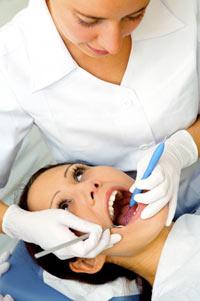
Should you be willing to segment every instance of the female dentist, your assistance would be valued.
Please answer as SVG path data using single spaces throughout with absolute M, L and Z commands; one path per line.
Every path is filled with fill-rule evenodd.
M 170 210 L 166 225 L 170 224 L 175 214 L 180 177 L 185 176 L 184 182 L 191 183 L 198 178 L 198 155 L 200 148 L 198 109 L 199 105 L 197 63 L 198 0 L 171 0 L 115 0 L 30 0 L 27 8 L 22 11 L 8 24 L 0 30 L 0 131 L 1 144 L 0 153 L 0 186 L 4 188 L 21 142 L 34 124 L 39 128 L 57 161 L 89 160 L 91 164 L 112 165 L 125 171 L 137 170 L 136 187 L 149 191 L 137 196 L 136 201 L 150 204 L 143 212 L 142 218 L 147 218 L 155 214 L 168 202 Z M 37 244 L 46 249 L 71 239 L 75 236 L 70 229 L 91 233 L 89 239 L 74 246 L 55 253 L 59 258 L 82 257 L 93 257 L 106 248 L 119 241 L 120 236 L 110 236 L 109 230 L 103 232 L 99 226 L 80 220 L 68 212 L 61 210 L 48 210 L 31 213 L 21 209 L 15 205 L 7 206 L 1 201 L 0 206 L 0 222 L 4 234 Z M 155 146 L 166 137 L 165 151 L 153 174 L 147 180 L 140 180 Z M 64 198 L 58 192 L 57 197 Z

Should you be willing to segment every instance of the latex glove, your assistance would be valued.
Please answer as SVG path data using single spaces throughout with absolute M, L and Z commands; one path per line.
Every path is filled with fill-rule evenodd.
M 0 256 L 0 277 L 5 273 L 7 272 L 10 266 L 10 262 L 9 264 L 8 260 L 10 256 L 10 252 L 7 251 L 3 253 Z
M 0 301 L 14 301 L 14 299 L 9 295 L 4 296 L 0 295 Z
M 164 152 L 156 167 L 152 173 L 147 179 L 142 180 L 141 179 L 150 160 L 155 147 L 148 150 L 146 156 L 139 161 L 137 168 L 137 176 L 136 181 L 130 189 L 132 193 L 135 187 L 143 190 L 147 190 L 149 191 L 135 195 L 135 201 L 140 203 L 149 204 L 142 212 L 141 217 L 143 219 L 149 218 L 158 213 L 169 201 L 169 213 L 166 222 L 166 226 L 170 225 L 174 217 L 177 204 L 177 198 L 178 194 L 181 170 L 193 164 L 198 158 L 198 152 L 197 147 L 191 135 L 186 130 L 181 130 L 172 135 L 171 137 L 166 140 Z
M 10 266 L 9 262 L 8 261 L 9 255 L 10 257 L 10 252 L 3 252 L 5 253 L 1 254 L 0 259 L 0 277 L 5 273 L 7 272 Z M 0 301 L 14 301 L 14 299 L 9 295 L 4 296 L 0 295 Z
M 3 228 L 3 232 L 12 237 L 15 237 L 38 245 L 43 249 L 48 249 L 69 241 L 77 237 L 69 228 L 82 232 L 90 234 L 88 239 L 81 241 L 70 247 L 61 249 L 55 252 L 54 254 L 61 259 L 66 259 L 74 257 L 80 257 L 91 258 L 95 257 L 105 249 L 113 246 L 113 245 L 121 240 L 121 236 L 118 234 L 111 234 L 109 229 L 105 231 L 98 225 L 79 218 L 66 210 L 58 209 L 50 209 L 34 212 L 25 211 L 16 205 L 11 205 L 4 215 L 2 227 Z

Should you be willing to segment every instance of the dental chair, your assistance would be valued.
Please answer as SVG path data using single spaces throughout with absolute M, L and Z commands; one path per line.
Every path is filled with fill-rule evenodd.
M 13 297 L 15 301 L 72 301 L 72 300 L 55 290 L 50 287 L 43 282 L 43 269 L 36 264 L 29 254 L 24 244 L 21 240 L 16 247 L 10 259 L 11 267 L 9 271 L 3 275 L 0 279 L 0 294 L 4 295 L 9 294 Z M 109 300 L 111 301 L 139 301 L 140 299 L 139 295 L 131 295 L 133 296 L 115 297 Z

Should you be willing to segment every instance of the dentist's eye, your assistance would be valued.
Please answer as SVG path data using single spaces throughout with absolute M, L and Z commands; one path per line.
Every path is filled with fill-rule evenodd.
M 76 182 L 80 182 L 82 177 L 84 173 L 86 168 L 82 166 L 76 166 L 73 168 L 72 175 Z

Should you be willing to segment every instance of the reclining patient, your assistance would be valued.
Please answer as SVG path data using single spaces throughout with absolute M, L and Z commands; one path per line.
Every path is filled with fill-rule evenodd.
M 74 164 L 62 164 L 41 169 L 32 177 L 25 188 L 20 200 L 20 206 L 31 211 L 58 208 L 69 211 L 78 216 L 92 222 L 99 224 L 105 228 L 111 228 L 110 232 L 122 234 L 122 240 L 118 243 L 94 258 L 75 258 L 62 261 L 52 254 L 37 260 L 38 264 L 51 274 L 62 279 L 70 279 L 93 284 L 102 284 L 113 280 L 121 276 L 132 277 L 136 274 L 146 280 L 152 287 L 152 300 L 157 301 L 198 300 L 200 293 L 200 270 L 199 266 L 200 258 L 200 217 L 196 215 L 184 215 L 169 227 L 164 227 L 168 211 L 168 207 L 163 208 L 158 214 L 146 220 L 139 219 L 145 204 L 138 204 L 129 209 L 130 192 L 128 191 L 134 180 L 120 170 L 106 166 L 99 166 L 95 167 L 76 163 Z M 32 256 L 41 250 L 39 246 L 26 243 L 29 252 Z M 83 233 L 75 233 L 79 236 Z M 79 243 L 75 246 L 79 248 Z

